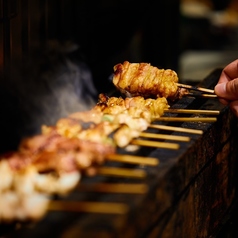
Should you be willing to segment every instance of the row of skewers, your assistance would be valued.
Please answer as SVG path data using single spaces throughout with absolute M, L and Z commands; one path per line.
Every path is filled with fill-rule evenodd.
M 127 95 L 127 97 L 108 97 L 104 94 L 100 94 L 98 103 L 89 111 L 73 113 L 66 118 L 59 119 L 54 126 L 43 125 L 41 134 L 24 139 L 19 146 L 18 151 L 7 153 L 1 156 L 0 161 L 0 222 L 11 222 L 15 220 L 37 220 L 44 216 L 48 209 L 55 210 L 62 209 L 62 203 L 51 201 L 53 195 L 65 195 L 71 192 L 77 186 L 84 175 L 91 176 L 98 174 L 108 175 L 143 177 L 147 174 L 142 170 L 129 171 L 117 168 L 109 168 L 101 166 L 108 160 L 119 161 L 118 162 L 151 165 L 157 165 L 159 159 L 153 158 L 145 158 L 136 156 L 122 155 L 117 154 L 117 148 L 129 149 L 130 145 L 139 146 L 149 146 L 170 149 L 179 149 L 179 144 L 157 141 L 143 140 L 137 138 L 150 138 L 154 139 L 188 141 L 189 137 L 145 133 L 150 126 L 158 129 L 179 130 L 190 133 L 202 133 L 202 131 L 183 128 L 153 125 L 153 121 L 164 120 L 176 120 L 176 118 L 163 118 L 164 112 L 177 113 L 196 113 L 195 110 L 177 109 L 170 109 L 169 99 L 174 100 L 183 96 L 191 95 L 188 91 L 189 86 L 178 84 L 177 74 L 171 70 L 160 70 L 145 63 L 137 64 L 131 64 L 127 61 L 114 67 L 115 72 L 113 82 L 120 91 Z M 215 97 L 214 92 L 208 89 L 191 87 L 190 89 L 208 93 L 209 97 Z M 213 118 L 193 118 L 197 121 L 210 122 L 217 120 Z M 196 111 L 200 113 L 218 115 L 218 111 L 205 111 Z M 106 209 L 104 205 L 100 211 L 116 211 L 111 209 Z M 104 183 L 100 190 L 109 191 Z M 146 191 L 144 184 L 138 191 Z M 118 192 L 122 192 L 125 186 L 121 186 Z M 86 209 L 85 203 L 79 207 Z M 120 207 L 117 211 L 127 211 Z M 128 191 L 133 191 L 131 186 Z

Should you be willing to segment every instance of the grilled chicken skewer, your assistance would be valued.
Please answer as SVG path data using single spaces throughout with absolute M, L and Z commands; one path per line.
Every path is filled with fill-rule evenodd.
M 20 143 L 18 151 L 10 154 L 3 155 L 0 160 L 0 199 L 1 203 L 0 216 L 0 221 L 27 220 L 27 219 L 34 220 L 38 219 L 44 215 L 52 194 L 66 194 L 72 190 L 80 180 L 81 172 L 88 169 L 92 172 L 93 165 L 103 163 L 106 156 L 115 153 L 115 147 L 108 138 L 108 134 L 116 128 L 120 131 L 121 124 L 128 123 L 126 130 L 130 128 L 136 132 L 136 138 L 141 130 L 146 129 L 151 119 L 150 115 L 144 111 L 144 118 L 139 118 L 145 108 L 139 111 L 132 111 L 145 101 L 141 100 L 139 105 L 135 100 L 129 99 L 125 102 L 120 99 L 114 98 L 110 100 L 102 96 L 100 102 L 92 111 L 79 113 L 81 118 L 86 122 L 94 122 L 94 124 L 85 129 L 83 124 L 73 118 L 63 118 L 58 121 L 55 126 L 42 126 L 42 134 L 25 139 Z M 161 109 L 158 113 L 163 114 L 163 107 L 168 108 L 166 100 L 161 99 L 164 103 Z M 118 142 L 123 141 L 126 145 L 131 139 L 127 140 L 118 138 Z M 152 100 L 147 107 L 154 105 Z M 31 207 L 38 206 L 37 210 Z M 84 116 L 92 115 L 88 118 Z M 133 118 L 132 114 L 137 118 Z
M 42 126 L 42 134 L 24 139 L 20 144 L 17 152 L 10 153 L 2 156 L 0 162 L 0 200 L 3 205 L 0 210 L 0 221 L 6 221 L 34 219 L 38 219 L 44 215 L 52 194 L 67 194 L 76 186 L 80 179 L 82 171 L 90 170 L 90 174 L 94 165 L 102 164 L 107 156 L 115 153 L 115 147 L 107 136 L 116 129 L 115 137 L 119 145 L 123 146 L 129 144 L 133 133 L 133 138 L 138 136 L 141 131 L 147 128 L 152 119 L 153 115 L 157 117 L 163 114 L 164 108 L 168 108 L 166 99 L 149 100 L 145 101 L 142 97 L 124 100 L 121 98 L 108 98 L 101 94 L 99 102 L 92 111 L 81 112 L 77 115 L 86 122 L 94 122 L 85 130 L 84 125 L 74 118 L 62 118 L 57 122 L 55 126 Z M 127 138 L 118 136 L 123 132 L 128 131 L 128 128 L 130 133 Z M 31 207 L 37 206 L 38 208 L 33 214 Z M 135 110 L 141 107 L 141 110 Z
M 76 186 L 80 179 L 80 173 L 77 171 L 73 171 L 65 173 L 56 174 L 51 172 L 45 173 L 40 173 L 35 166 L 29 164 L 19 169 L 13 168 L 10 161 L 5 157 L 0 162 L 0 177 L 1 181 L 0 190 L 0 222 L 6 222 L 36 220 L 40 219 L 45 213 L 50 200 L 51 194 L 64 194 L 66 193 Z M 11 156 L 12 160 L 16 160 L 17 154 Z M 18 161 L 20 164 L 24 160 L 22 156 Z
M 156 67 L 152 66 L 148 63 L 129 63 L 127 60 L 122 63 L 116 64 L 114 67 L 113 83 L 121 92 L 127 96 L 136 96 L 140 95 L 146 98 L 150 97 L 154 98 L 159 97 L 164 97 L 173 101 L 187 95 L 193 95 L 187 90 L 191 89 L 194 90 L 195 88 L 188 85 L 178 84 L 178 76 L 176 72 L 170 69 L 159 69 Z M 213 93 L 215 92 L 206 90 L 206 92 Z M 201 89 L 202 93 L 206 89 Z M 199 91 L 199 87 L 195 89 Z
M 96 126 L 90 129 L 82 131 L 82 133 L 79 132 L 76 136 L 80 138 L 83 134 L 83 138 L 86 133 L 88 137 L 90 135 L 94 138 L 101 137 L 105 132 L 105 137 L 113 132 L 113 141 L 120 147 L 124 147 L 128 145 L 132 139 L 139 137 L 140 133 L 148 128 L 151 122 L 156 118 L 158 118 L 164 114 L 165 109 L 169 108 L 168 102 L 165 97 L 154 99 L 145 99 L 140 96 L 129 98 L 124 99 L 120 97 L 108 97 L 104 94 L 100 94 L 98 104 L 92 109 L 91 113 L 94 114 L 94 117 L 87 120 L 92 120 L 98 123 Z M 79 112 L 70 115 L 69 117 L 74 119 L 81 120 L 85 120 L 86 116 L 85 116 L 84 112 Z
M 115 153 L 115 146 L 113 145 L 101 142 L 101 143 L 75 138 L 68 138 L 59 134 L 54 128 L 44 128 L 43 134 L 24 139 L 19 146 L 18 151 L 5 154 L 1 156 L 0 161 L 0 222 L 11 222 L 17 220 L 25 221 L 28 220 L 38 220 L 45 214 L 52 194 L 67 194 L 76 187 L 81 177 L 81 172 L 89 170 L 94 166 L 103 163 L 107 155 Z
M 115 153 L 115 146 L 109 138 L 109 134 L 115 130 L 117 130 L 114 137 L 118 145 L 123 146 L 128 144 L 132 138 L 138 137 L 139 133 L 143 130 L 147 128 L 154 116 L 162 116 L 164 109 L 169 107 L 166 99 L 149 100 L 145 100 L 141 97 L 131 98 L 125 100 L 121 98 L 109 98 L 104 95 L 100 95 L 99 103 L 90 111 L 77 113 L 79 119 L 75 120 L 75 114 L 68 118 L 62 118 L 58 120 L 55 126 L 42 125 L 42 134 L 27 138 L 21 141 L 17 152 L 2 155 L 0 161 L 0 206 L 3 204 L 0 210 L 0 221 L 6 221 L 34 219 L 38 219 L 44 215 L 52 194 L 66 194 L 72 190 L 78 183 L 81 177 L 81 173 L 89 171 L 92 176 L 94 166 L 98 165 L 103 163 L 106 157 Z M 36 205 L 39 209 L 30 209 Z

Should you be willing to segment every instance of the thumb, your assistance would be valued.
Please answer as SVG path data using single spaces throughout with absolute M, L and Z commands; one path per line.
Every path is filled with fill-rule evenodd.
M 218 97 L 220 97 L 227 100 L 234 100 L 238 99 L 238 78 L 235 79 L 230 81 L 229 81 L 225 83 L 221 83 L 216 85 L 214 89 L 214 90 Z

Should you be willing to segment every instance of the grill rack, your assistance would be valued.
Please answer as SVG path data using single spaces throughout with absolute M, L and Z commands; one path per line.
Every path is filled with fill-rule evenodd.
M 217 122 L 211 123 L 187 122 L 160 122 L 155 124 L 163 125 L 180 126 L 186 128 L 194 128 L 204 131 L 203 135 L 189 134 L 190 142 L 178 142 L 179 146 L 179 150 L 173 150 L 143 147 L 136 153 L 141 156 L 157 158 L 159 162 L 156 166 L 144 166 L 108 161 L 106 166 L 113 166 L 131 169 L 143 169 L 146 173 L 146 178 L 137 178 L 119 177 L 98 175 L 94 177 L 84 177 L 78 187 L 68 197 L 55 197 L 54 201 L 65 202 L 60 204 L 68 204 L 73 201 L 75 210 L 71 212 L 62 207 L 55 211 L 50 210 L 42 220 L 35 224 L 13 224 L 7 227 L 9 236 L 26 237 L 41 237 L 45 235 L 56 237 L 146 237 L 153 237 L 159 234 L 162 236 L 168 232 L 169 222 L 174 225 L 173 216 L 186 215 L 176 208 L 183 198 L 187 202 L 186 193 L 191 183 L 192 185 L 203 169 L 214 157 L 219 150 L 219 146 L 225 142 L 217 142 L 216 138 L 221 137 L 221 133 L 218 129 L 222 129 L 224 125 L 222 121 L 229 121 L 234 126 L 234 119 L 227 108 L 219 104 L 217 99 L 209 99 L 183 98 L 175 103 L 172 108 L 182 108 L 218 110 L 221 111 Z M 146 185 L 146 192 L 138 193 L 108 193 L 83 190 L 80 186 L 94 185 L 102 183 L 118 183 Z M 127 212 L 119 214 L 79 212 L 77 210 L 78 202 L 99 202 L 124 204 L 128 208 Z M 202 86 L 209 88 L 213 87 L 219 76 L 221 71 L 216 69 L 202 82 Z M 171 131 L 171 135 L 184 135 L 184 132 L 175 132 Z M 158 129 L 150 128 L 147 130 L 153 133 L 158 132 Z M 118 154 L 125 154 L 124 149 L 118 149 Z M 209 146 L 217 149 L 215 150 L 208 150 Z M 232 134 L 231 129 L 226 135 Z M 165 114 L 171 116 L 170 112 Z M 177 228 L 172 231 L 177 232 Z M 119 209 L 123 209 L 122 205 Z M 86 206 L 87 204 L 80 203 Z

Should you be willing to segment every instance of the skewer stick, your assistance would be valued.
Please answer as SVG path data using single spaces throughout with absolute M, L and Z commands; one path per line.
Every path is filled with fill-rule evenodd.
M 170 121 L 177 122 L 186 122 L 184 121 L 189 122 L 216 122 L 217 120 L 217 118 L 212 117 L 204 118 L 200 117 L 202 118 L 196 117 L 159 117 L 161 118 L 157 118 L 156 121 L 163 121 L 170 122 L 168 121 L 172 122 Z
M 130 155 L 112 154 L 108 156 L 107 157 L 108 161 L 109 160 L 121 162 L 125 163 L 138 164 L 153 166 L 155 166 L 159 164 L 159 160 L 157 158 L 147 157 L 131 155 Z
M 202 130 L 194 129 L 187 128 L 177 127 L 172 126 L 160 125 L 158 125 L 152 124 L 148 126 L 151 128 L 163 130 L 166 130 L 179 132 L 183 132 L 187 133 L 196 134 L 202 135 L 203 133 L 203 131 Z
M 122 203 L 99 202 L 94 202 L 74 201 L 51 201 L 48 207 L 49 212 L 50 211 L 54 211 L 73 212 L 80 212 L 93 213 L 114 214 L 122 214 L 122 215 L 127 213 L 129 209 L 127 205 Z
M 220 111 L 216 110 L 205 110 L 189 109 L 174 109 L 170 108 L 172 109 L 164 109 L 164 112 L 175 113 L 183 113 L 188 114 L 186 113 L 195 114 L 203 114 L 218 115 L 220 114 Z
M 100 183 L 92 184 L 90 185 L 81 183 L 78 187 L 78 190 L 82 191 L 91 192 L 113 193 L 117 193 L 136 194 L 143 194 L 147 193 L 148 189 L 148 186 L 145 184 L 135 184 L 117 183 Z
M 150 138 L 157 139 L 172 140 L 187 142 L 190 141 L 190 138 L 186 136 L 182 136 L 170 135 L 159 134 L 151 133 L 142 132 L 140 135 L 140 137 Z
M 168 149 L 179 149 L 179 144 L 173 143 L 159 142 L 155 141 L 151 141 L 135 139 L 131 141 L 131 144 L 136 145 L 151 147 L 163 148 Z
M 217 98 L 217 95 L 215 94 L 198 94 L 190 92 L 183 94 L 186 96 L 198 97 L 205 98 Z
M 199 96 L 199 97 L 208 98 L 217 98 L 218 96 L 214 94 L 215 95 L 209 94 L 202 94 L 200 95 Z
M 146 172 L 144 170 L 138 169 L 127 169 L 123 168 L 109 167 L 101 167 L 97 169 L 97 174 L 101 175 L 112 176 L 124 177 L 137 178 L 145 178 L 146 176 Z
M 215 94 L 214 91 L 215 90 L 199 87 L 194 86 L 183 84 L 177 83 L 177 86 L 183 88 L 189 89 L 202 92 L 206 92 L 208 93 Z

